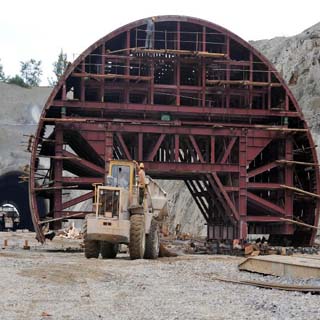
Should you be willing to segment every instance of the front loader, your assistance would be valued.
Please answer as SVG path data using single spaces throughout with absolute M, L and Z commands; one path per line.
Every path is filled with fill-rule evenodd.
M 167 200 L 165 191 L 153 180 L 147 176 L 145 194 L 142 204 L 139 204 L 139 194 L 135 163 L 131 161 L 119 160 L 111 160 L 106 185 L 96 184 L 94 202 L 95 214 L 90 214 L 86 216 L 83 227 L 84 239 L 84 249 L 86 258 L 98 258 L 100 253 L 103 259 L 110 258 L 115 258 L 117 254 L 119 245 L 124 244 L 128 245 L 131 259 L 153 259 L 158 258 L 160 242 L 160 226 L 167 215 Z

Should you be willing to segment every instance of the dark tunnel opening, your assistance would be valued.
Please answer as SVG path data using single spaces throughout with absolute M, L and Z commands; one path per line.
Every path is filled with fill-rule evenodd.
M 34 232 L 34 227 L 32 222 L 31 213 L 29 205 L 29 198 L 28 183 L 23 181 L 23 183 L 19 180 L 19 176 L 21 176 L 22 172 L 17 171 L 13 171 L 5 174 L 0 177 L 0 207 L 9 204 L 15 207 L 19 214 L 19 222 L 15 229 L 27 229 Z M 41 212 L 45 212 L 45 203 L 42 199 L 38 200 L 38 205 Z

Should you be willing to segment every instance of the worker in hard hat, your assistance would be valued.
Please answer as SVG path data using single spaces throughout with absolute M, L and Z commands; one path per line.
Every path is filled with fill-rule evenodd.
M 153 49 L 153 45 L 154 37 L 155 27 L 154 23 L 155 21 L 155 17 L 150 18 L 147 21 L 146 35 L 145 44 L 145 48 L 148 49 Z
M 145 177 L 144 164 L 141 162 L 138 167 L 138 163 L 135 161 L 133 162 L 136 164 L 138 173 L 138 178 L 139 196 L 139 204 L 142 205 L 143 203 L 144 198 L 146 181 Z

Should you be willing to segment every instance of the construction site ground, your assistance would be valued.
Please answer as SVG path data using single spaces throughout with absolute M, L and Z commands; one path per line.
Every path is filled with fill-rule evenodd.
M 245 258 L 241 257 L 214 255 L 182 255 L 175 257 L 152 260 L 130 260 L 128 254 L 120 254 L 115 260 L 86 259 L 80 249 L 81 240 L 71 240 L 56 237 L 53 241 L 43 245 L 38 244 L 34 237 L 35 233 L 0 233 L 0 268 L 1 272 L 0 291 L 0 319 L 167 319 L 319 319 L 320 295 L 266 289 L 217 281 L 216 276 L 232 279 L 248 279 L 264 281 L 276 280 L 272 276 L 267 277 L 251 273 L 238 271 L 237 266 Z M 28 240 L 29 250 L 23 250 L 24 240 Z M 313 280 L 310 284 L 319 285 L 319 281 Z M 291 279 L 281 279 L 287 283 Z

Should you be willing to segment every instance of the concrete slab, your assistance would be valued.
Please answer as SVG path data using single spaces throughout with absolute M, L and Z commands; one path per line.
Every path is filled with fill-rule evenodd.
M 244 271 L 256 272 L 258 273 L 279 276 L 283 276 L 295 278 L 305 279 L 309 279 L 313 278 L 320 279 L 320 260 L 316 258 L 317 256 L 310 258 L 310 256 L 306 257 L 296 256 L 290 256 L 271 255 L 267 256 L 262 256 L 250 257 L 238 265 L 239 270 Z

